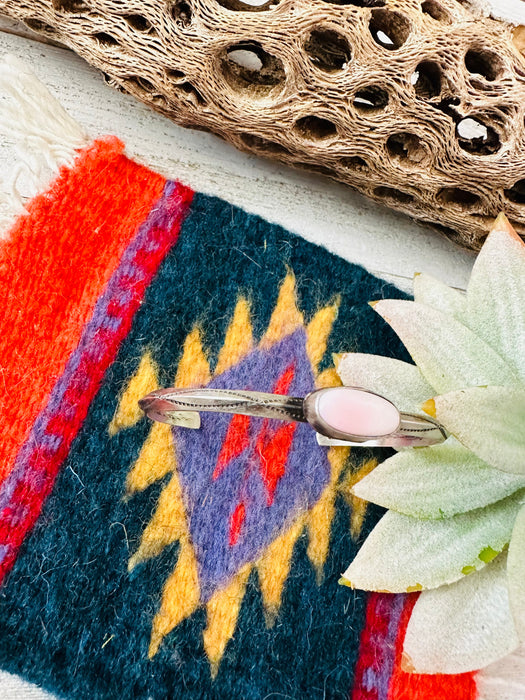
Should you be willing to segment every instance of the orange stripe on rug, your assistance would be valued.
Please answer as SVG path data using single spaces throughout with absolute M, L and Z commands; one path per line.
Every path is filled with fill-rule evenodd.
M 418 596 L 414 594 L 408 596 L 400 619 L 396 644 L 396 653 L 394 667 L 389 689 L 388 700 L 475 700 L 477 696 L 477 691 L 475 679 L 476 673 L 467 673 L 455 675 L 432 675 L 407 673 L 401 669 L 403 644 L 409 619 Z
M 123 155 L 124 145 L 113 136 L 97 141 L 80 153 L 73 169 L 64 168 L 49 190 L 33 199 L 28 206 L 28 214 L 19 218 L 0 248 L 0 384 L 0 483 L 9 474 L 19 449 L 28 436 L 35 419 L 46 403 L 51 390 L 62 373 L 71 354 L 77 346 L 86 322 L 92 314 L 97 300 L 117 267 L 121 257 L 154 204 L 162 195 L 165 178 L 130 160 Z

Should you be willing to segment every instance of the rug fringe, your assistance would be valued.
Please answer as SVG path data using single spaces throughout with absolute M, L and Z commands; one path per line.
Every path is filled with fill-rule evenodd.
M 6 55 L 0 62 L 0 133 L 13 139 L 19 163 L 0 184 L 0 237 L 23 211 L 26 202 L 44 189 L 63 166 L 72 166 L 78 148 L 86 145 L 88 139 L 83 129 L 62 107 L 26 64 L 11 55 Z

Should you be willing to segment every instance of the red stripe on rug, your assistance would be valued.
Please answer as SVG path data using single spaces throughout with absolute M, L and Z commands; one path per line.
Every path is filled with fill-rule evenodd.
M 402 657 L 403 645 L 407 627 L 413 608 L 417 599 L 417 594 L 410 594 L 407 598 L 400 620 L 396 645 L 396 653 L 394 667 L 389 689 L 388 700 L 475 700 L 477 693 L 475 678 L 476 673 L 469 673 L 454 675 L 433 675 L 408 673 L 402 670 Z
M 365 621 L 361 636 L 358 661 L 355 668 L 352 700 L 387 700 L 388 690 L 395 660 L 395 648 L 400 618 L 404 607 L 405 595 L 392 595 L 372 592 L 368 594 L 368 600 Z
M 34 421 L 45 405 L 52 389 L 78 344 L 84 327 L 108 281 L 115 271 L 124 252 L 152 207 L 162 194 L 166 179 L 123 156 L 124 146 L 117 138 L 111 137 L 96 142 L 81 152 L 73 168 L 63 168 L 51 188 L 31 201 L 27 216 L 21 216 L 0 248 L 0 355 L 2 386 L 0 398 L 0 482 L 10 473 L 19 450 L 27 439 Z
M 193 191 L 179 183 L 167 182 L 163 193 L 125 251 L 117 268 L 97 301 L 93 314 L 83 329 L 79 344 L 69 358 L 64 371 L 52 389 L 49 399 L 32 426 L 29 436 L 17 456 L 14 467 L 0 486 L 0 583 L 13 565 L 21 544 L 39 516 L 43 505 L 53 486 L 55 479 L 86 416 L 107 369 L 115 359 L 121 343 L 130 330 L 134 316 L 154 275 L 168 252 L 177 241 L 181 226 L 193 197 Z

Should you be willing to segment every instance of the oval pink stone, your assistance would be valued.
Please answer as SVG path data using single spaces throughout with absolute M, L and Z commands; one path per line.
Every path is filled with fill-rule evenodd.
M 334 429 L 342 432 L 361 437 L 376 437 L 388 435 L 398 429 L 400 421 L 400 414 L 396 407 L 384 398 L 366 391 L 348 387 L 337 387 L 321 393 L 317 402 L 317 411 L 319 416 Z

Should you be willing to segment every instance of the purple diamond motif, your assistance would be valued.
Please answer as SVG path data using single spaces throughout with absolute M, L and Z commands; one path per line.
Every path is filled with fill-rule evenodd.
M 262 432 L 273 434 L 286 423 L 282 421 L 251 418 L 247 427 L 245 446 L 227 464 L 217 477 L 216 469 L 219 456 L 233 416 L 226 414 L 201 413 L 201 430 L 174 429 L 178 466 L 190 531 L 197 558 L 202 602 L 207 602 L 216 590 L 225 586 L 244 564 L 256 560 L 270 543 L 300 514 L 315 504 L 329 480 L 330 469 L 325 450 L 317 444 L 314 431 L 308 424 L 296 423 L 291 444 L 285 452 L 285 464 L 282 476 L 277 481 L 272 499 L 262 474 L 261 461 L 256 449 Z M 306 352 L 306 334 L 301 328 L 267 350 L 256 349 L 234 367 L 210 382 L 209 387 L 239 389 L 272 392 L 278 380 L 293 367 L 293 376 L 287 394 L 303 396 L 315 388 L 313 373 Z M 242 522 L 232 543 L 232 522 L 241 502 L 243 511 Z

